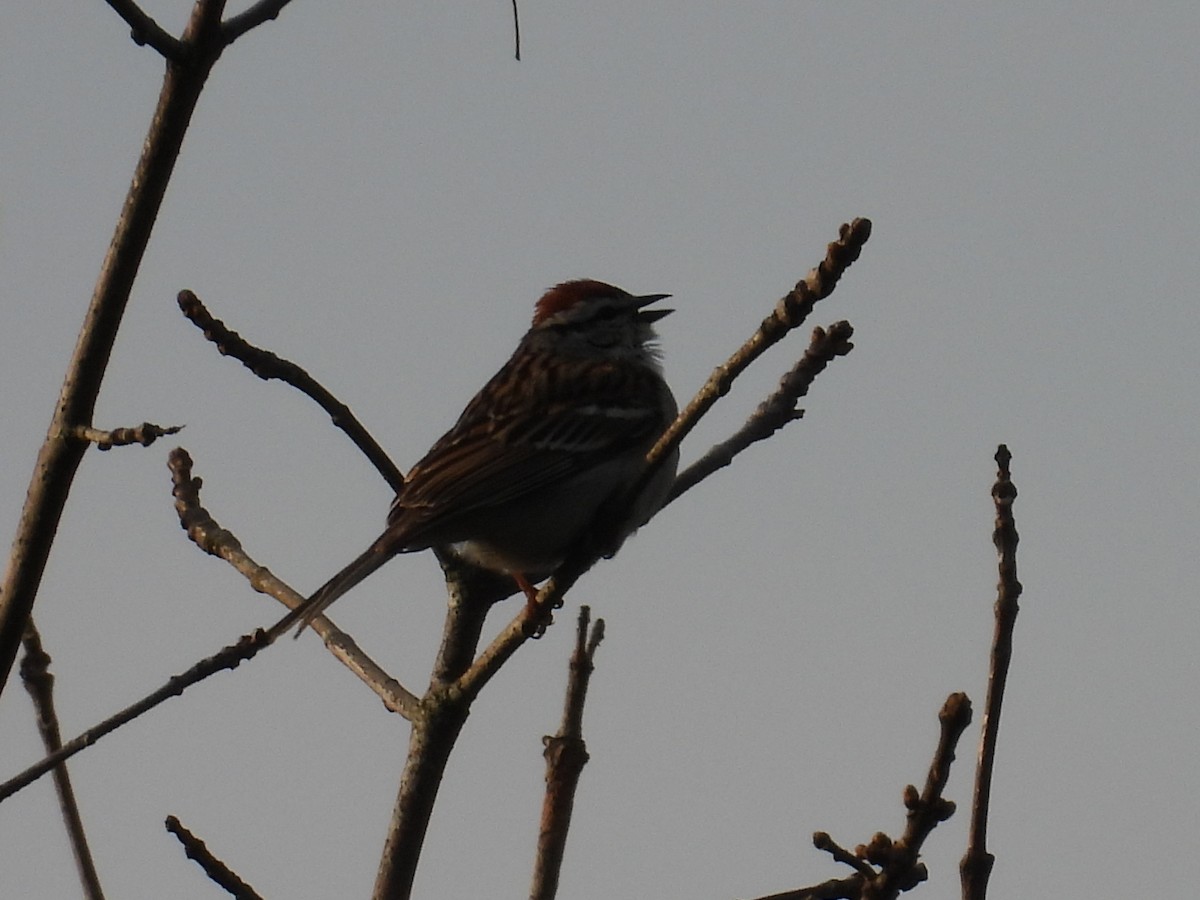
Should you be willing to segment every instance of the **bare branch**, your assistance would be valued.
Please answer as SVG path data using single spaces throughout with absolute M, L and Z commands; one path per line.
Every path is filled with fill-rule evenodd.
M 238 900 L 262 900 L 259 894 L 209 851 L 204 841 L 197 837 L 181 823 L 174 815 L 166 817 L 165 828 L 178 839 L 184 848 L 186 856 L 196 862 L 210 879 Z
M 79 426 L 74 429 L 74 436 L 79 439 L 97 444 L 99 450 L 106 451 L 115 446 L 124 446 L 134 444 L 149 446 L 160 437 L 176 434 L 182 430 L 183 426 L 159 426 L 144 421 L 141 425 L 134 427 L 123 427 L 112 430 L 97 429 L 90 426 Z
M 971 705 L 966 693 L 954 693 L 948 697 L 939 713 L 940 737 L 922 790 L 919 794 L 913 785 L 907 786 L 904 793 L 904 802 L 907 809 L 906 828 L 901 838 L 893 843 L 883 835 L 878 835 L 858 854 L 868 861 L 883 866 L 879 877 L 866 885 L 863 895 L 864 900 L 892 900 L 927 878 L 927 872 L 919 857 L 924 841 L 940 823 L 952 817 L 956 805 L 942 796 L 954 760 L 957 743 L 972 718 Z
M 827 832 L 819 831 L 813 834 L 812 843 L 815 848 L 828 853 L 838 862 L 852 868 L 857 872 L 867 878 L 873 878 L 878 874 L 871 866 L 840 845 Z
M 963 900 L 984 900 L 995 857 L 986 848 L 987 824 L 993 768 L 1004 693 L 1012 650 L 1012 643 L 1022 587 L 1017 578 L 1016 552 L 1019 539 L 1012 508 L 1017 492 L 1010 475 L 1011 455 L 1006 445 L 1000 444 L 994 458 L 998 466 L 998 474 L 992 492 L 996 513 L 993 541 L 999 556 L 999 579 L 995 609 L 995 624 L 986 702 L 982 725 L 967 849 L 959 864 Z
M 302 604 L 305 598 L 250 557 L 233 534 L 220 526 L 200 503 L 199 494 L 201 479 L 192 477 L 192 461 L 186 450 L 178 448 L 170 453 L 168 464 L 172 477 L 176 509 L 182 526 L 195 544 L 207 553 L 225 560 L 246 578 L 254 590 L 274 597 L 291 610 Z M 313 628 L 321 637 L 332 654 L 374 691 L 388 709 L 410 719 L 420 701 L 389 675 L 358 647 L 352 638 L 340 630 L 326 617 L 319 617 L 313 624 Z M 277 625 L 264 632 L 264 641 L 273 642 L 284 630 Z
M 62 747 L 61 733 L 53 698 L 54 675 L 49 671 L 51 658 L 43 649 L 38 631 L 31 618 L 28 624 L 23 645 L 24 652 L 19 669 L 21 678 L 34 704 L 38 727 L 46 753 L 53 754 Z M 80 813 L 66 766 L 62 764 L 54 768 L 54 779 L 60 807 L 79 874 L 84 895 L 87 900 L 103 900 L 103 893 L 89 848 Z
M 780 387 L 758 407 L 754 413 L 734 435 L 709 449 L 704 455 L 677 476 L 666 503 L 672 502 L 682 494 L 719 469 L 729 465 L 737 455 L 754 443 L 764 440 L 786 425 L 802 417 L 804 411 L 796 407 L 797 400 L 806 395 L 814 379 L 835 357 L 847 355 L 854 346 L 849 339 L 853 334 L 853 328 L 848 322 L 840 321 L 827 329 L 815 328 L 809 346 L 802 359 L 781 379 Z
M 132 0 L 105 0 L 131 28 L 131 39 L 139 46 L 149 45 L 168 60 L 178 63 L 184 62 L 188 56 L 189 50 L 182 42 L 162 29 L 153 18 L 148 15 Z
M 604 621 L 600 618 L 589 632 L 590 608 L 584 604 L 579 611 L 575 649 L 570 659 L 568 684 L 562 722 L 556 735 L 544 737 L 546 768 L 546 784 L 532 888 L 530 894 L 531 900 L 550 900 L 556 895 L 578 781 L 589 758 L 582 732 L 582 716 L 596 650 L 604 635 Z
M 211 68 L 223 47 L 212 38 L 219 21 L 220 5 L 212 0 L 197 0 L 181 40 L 189 49 L 188 65 L 168 64 L 152 123 L 98 278 L 60 393 L 47 435 L 39 452 L 12 547 L 0 597 L 0 692 L 4 687 L 32 611 L 56 531 L 79 464 L 88 445 L 74 436 L 75 428 L 91 424 L 97 398 L 128 299 L 193 112 Z
M 857 846 L 852 853 L 839 845 L 825 832 L 816 832 L 813 837 L 814 846 L 829 853 L 838 861 L 854 868 L 856 873 L 845 878 L 758 898 L 766 900 L 892 900 L 927 879 L 927 872 L 919 853 L 928 834 L 955 812 L 955 804 L 942 797 L 957 743 L 971 719 L 971 703 L 964 693 L 955 693 L 948 697 L 939 713 L 939 741 L 930 765 L 924 788 L 920 793 L 912 784 L 904 789 L 904 803 L 907 810 L 906 827 L 902 836 L 894 841 L 882 832 L 876 833 L 867 844 Z
M 252 658 L 269 643 L 263 631 L 259 629 L 213 655 L 197 663 L 182 674 L 170 678 L 162 687 L 84 732 L 17 776 L 0 785 L 0 802 L 30 784 L 61 763 L 82 750 L 94 744 L 101 738 L 157 706 L 166 700 L 179 695 L 190 686 L 220 671 L 234 669 L 242 662 Z
M 330 415 L 333 424 L 344 432 L 363 453 L 395 491 L 399 492 L 404 480 L 403 475 L 348 407 L 321 385 L 300 366 L 275 354 L 252 345 L 218 319 L 214 318 L 192 291 L 184 290 L 178 294 L 178 305 L 185 316 L 202 331 L 206 339 L 215 344 L 220 353 L 238 360 L 262 380 L 278 379 L 290 385 L 308 396 Z
M 825 259 L 779 301 L 773 313 L 764 320 L 754 334 L 722 365 L 715 369 L 709 379 L 647 455 L 649 468 L 635 490 L 635 494 L 651 479 L 655 466 L 661 463 L 715 403 L 730 390 L 733 382 L 755 359 L 805 321 L 815 304 L 832 293 L 845 270 L 859 257 L 862 248 L 870 236 L 872 225 L 868 219 L 859 218 L 841 226 L 839 239 L 828 245 Z
M 259 0 L 243 12 L 234 16 L 222 23 L 221 32 L 226 45 L 231 44 L 240 37 L 254 28 L 266 22 L 275 20 L 290 0 Z

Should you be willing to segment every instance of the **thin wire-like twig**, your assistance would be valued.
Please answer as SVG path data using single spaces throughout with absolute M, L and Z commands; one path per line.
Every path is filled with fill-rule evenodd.
M 575 648 L 570 660 L 568 681 L 562 721 L 556 735 L 544 737 L 544 755 L 546 762 L 545 789 L 534 872 L 530 894 L 531 900 L 550 900 L 556 895 L 578 781 L 589 756 L 582 732 L 582 719 L 590 677 L 594 669 L 595 652 L 604 635 L 604 620 L 599 618 L 589 630 L 590 608 L 584 604 L 579 611 Z
M 512 0 L 513 19 L 514 29 L 515 57 L 516 61 L 520 61 L 521 57 L 521 46 L 520 27 L 518 7 L 518 0 Z
M 993 541 L 999 556 L 999 577 L 995 607 L 995 623 L 986 701 L 982 725 L 967 849 L 960 862 L 960 877 L 963 900 L 984 900 L 994 860 L 986 845 L 987 827 L 991 785 L 1002 705 L 1012 650 L 1012 643 L 1022 587 L 1017 578 L 1016 552 L 1019 539 L 1012 508 L 1017 492 L 1010 475 L 1011 454 L 1006 445 L 1000 444 L 994 457 L 998 466 L 998 474 L 992 492 L 996 513 Z
M 164 824 L 167 831 L 176 837 L 184 848 L 186 856 L 201 867 L 209 879 L 226 891 L 237 900 L 262 900 L 260 895 L 208 849 L 204 841 L 197 837 L 181 823 L 175 815 L 167 816 Z
M 53 698 L 54 677 L 49 668 L 51 658 L 45 651 L 34 622 L 29 620 L 23 646 L 24 653 L 20 665 L 20 676 L 34 704 L 38 727 L 46 752 L 51 755 L 62 747 L 61 732 Z M 103 893 L 84 830 L 81 816 L 66 765 L 62 764 L 54 768 L 54 781 L 64 822 L 79 874 L 84 895 L 87 900 L 103 900 Z
M 403 474 L 348 407 L 296 363 L 253 345 L 212 315 L 193 292 L 185 289 L 178 294 L 177 302 L 184 316 L 203 332 L 205 338 L 214 344 L 220 353 L 238 360 L 262 380 L 281 380 L 308 396 L 328 413 L 334 425 L 343 431 L 368 459 L 396 493 L 400 491 L 404 481 Z

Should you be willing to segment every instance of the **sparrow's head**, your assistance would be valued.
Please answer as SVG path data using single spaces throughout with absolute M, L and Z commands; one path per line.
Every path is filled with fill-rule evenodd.
M 537 303 L 529 336 L 540 343 L 553 342 L 557 351 L 585 355 L 633 358 L 649 363 L 655 362 L 659 355 L 653 323 L 671 313 L 672 309 L 646 309 L 650 304 L 671 296 L 667 294 L 635 296 L 606 283 L 585 279 L 564 282 L 548 290 Z

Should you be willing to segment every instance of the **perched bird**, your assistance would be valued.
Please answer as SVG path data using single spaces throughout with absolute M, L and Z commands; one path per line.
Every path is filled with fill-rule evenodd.
M 532 584 L 547 577 L 594 527 L 603 522 L 609 544 L 597 549 L 608 555 L 660 508 L 675 476 L 678 453 L 664 462 L 621 519 L 610 521 L 620 500 L 642 472 L 646 454 L 677 414 L 676 402 L 661 373 L 660 356 L 653 324 L 673 310 L 647 308 L 670 295 L 635 296 L 597 280 L 575 280 L 556 285 L 537 301 L 532 325 L 509 360 L 468 404 L 455 424 L 412 469 L 390 508 L 385 531 L 369 547 L 271 630 L 277 634 L 298 622 L 297 634 L 327 607 L 397 554 L 446 545 L 471 563 L 511 576 L 531 601 L 537 594 Z

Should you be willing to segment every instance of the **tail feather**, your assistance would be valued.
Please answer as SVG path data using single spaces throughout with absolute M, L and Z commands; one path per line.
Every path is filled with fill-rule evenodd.
M 385 541 L 386 535 L 376 541 L 361 554 L 331 578 L 299 606 L 292 610 L 271 628 L 268 633 L 272 640 L 287 632 L 293 625 L 297 625 L 294 637 L 298 638 L 305 628 L 330 605 L 389 561 L 394 554 Z

